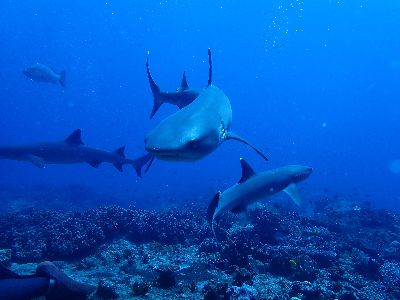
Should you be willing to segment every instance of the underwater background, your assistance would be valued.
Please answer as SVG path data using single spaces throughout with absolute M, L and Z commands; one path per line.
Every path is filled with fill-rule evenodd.
M 189 87 L 204 87 L 207 79 L 207 48 L 213 49 L 214 81 L 230 98 L 233 111 L 233 130 L 247 138 L 267 153 L 271 162 L 265 163 L 245 146 L 234 142 L 227 142 L 214 153 L 202 160 L 192 163 L 176 163 L 157 161 L 143 179 L 139 179 L 128 166 L 122 174 L 106 163 L 97 170 L 87 165 L 49 165 L 43 171 L 28 163 L 0 160 L 0 181 L 3 186 L 41 185 L 58 186 L 81 184 L 129 202 L 147 199 L 157 206 L 176 201 L 195 201 L 196 195 L 208 202 L 214 191 L 228 187 L 240 177 L 239 157 L 245 157 L 257 171 L 288 164 L 304 164 L 314 167 L 314 173 L 306 184 L 307 194 L 328 192 L 350 197 L 355 191 L 359 197 L 370 196 L 368 200 L 380 207 L 399 208 L 400 142 L 398 137 L 400 109 L 400 33 L 399 19 L 400 3 L 396 1 L 279 1 L 87 1 L 68 1 L 61 4 L 48 1 L 3 1 L 0 22 L 1 33 L 0 80 L 1 103 L 0 145 L 9 145 L 65 139 L 75 128 L 82 128 L 82 140 L 89 146 L 111 151 L 125 144 L 127 157 L 136 157 L 144 152 L 144 135 L 168 114 L 176 111 L 176 107 L 164 105 L 154 119 L 149 120 L 153 99 L 146 76 L 145 61 L 149 50 L 152 75 L 163 90 L 174 90 L 179 86 L 183 70 L 187 72 Z M 25 67 L 36 62 L 47 64 L 59 71 L 66 70 L 66 87 L 29 81 L 22 72 Z
M 62 140 L 77 128 L 82 129 L 82 140 L 87 146 L 112 151 L 125 144 L 127 157 L 134 158 L 145 153 L 144 140 L 146 133 L 178 108 L 164 104 L 154 118 L 149 118 L 153 102 L 145 67 L 148 54 L 152 75 L 162 90 L 173 91 L 180 85 L 182 74 L 185 70 L 190 88 L 206 87 L 208 75 L 207 48 L 213 50 L 213 83 L 224 91 L 231 101 L 233 113 L 232 130 L 258 146 L 271 159 L 267 163 L 245 145 L 232 141 L 225 142 L 214 152 L 200 161 L 188 162 L 155 161 L 143 178 L 137 177 L 133 168 L 125 165 L 123 174 L 106 162 L 96 169 L 87 164 L 48 165 L 42 170 L 28 162 L 0 160 L 0 196 L 2 217 L 0 223 L 0 249 L 12 249 L 8 262 L 16 270 L 29 273 L 43 259 L 64 261 L 59 265 L 68 275 L 85 282 L 91 275 L 90 283 L 106 286 L 124 299 L 131 297 L 132 276 L 141 276 L 140 282 L 156 276 L 145 271 L 151 268 L 164 276 L 165 264 L 187 290 L 187 298 L 237 299 L 241 293 L 250 299 L 400 299 L 400 148 L 400 2 L 394 0 L 242 1 L 151 1 L 20 1 L 4 0 L 0 5 L 0 146 Z M 251 228 L 230 214 L 221 219 L 220 236 L 226 243 L 221 245 L 214 241 L 206 222 L 205 211 L 214 194 L 239 181 L 241 172 L 239 160 L 242 156 L 258 172 L 290 164 L 313 166 L 313 174 L 298 186 L 305 205 L 298 210 L 282 192 L 264 202 L 277 201 L 277 206 L 256 208 L 249 217 Z M 66 86 L 34 82 L 25 77 L 22 70 L 37 62 L 48 65 L 58 71 L 66 70 Z M 175 281 L 162 292 L 150 292 L 150 299 L 178 299 Z M 216 267 L 220 270 L 212 275 L 230 286 L 222 289 L 216 281 L 200 284 L 212 279 L 198 275 Z M 125 275 L 115 278 L 109 266 L 117 268 Z M 106 222 L 115 218 L 112 228 Z M 52 239 L 46 239 L 46 232 L 52 233 Z M 247 290 L 234 290 L 244 284 Z M 70 238 L 80 231 L 79 239 Z M 266 285 L 280 288 L 265 290 Z M 43 224 L 32 220 L 47 220 Z

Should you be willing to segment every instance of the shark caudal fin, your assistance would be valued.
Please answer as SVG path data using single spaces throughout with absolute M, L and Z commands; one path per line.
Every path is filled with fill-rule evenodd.
M 155 156 L 149 153 L 131 161 L 130 163 L 134 168 L 136 172 L 139 177 L 142 177 L 142 169 L 147 163 L 151 164 Z M 146 172 L 149 167 L 149 165 L 146 169 Z
M 66 71 L 62 71 L 60 74 L 60 78 L 59 81 L 63 88 L 64 86 L 65 88 L 66 73 Z
M 244 139 L 238 135 L 234 133 L 230 132 L 229 131 L 226 135 L 226 139 L 230 139 L 239 141 L 247 145 L 252 148 L 255 152 L 259 154 L 264 160 L 268 161 L 268 159 L 261 151 Z
M 161 106 L 163 103 L 163 102 L 160 95 L 160 89 L 153 79 L 149 68 L 148 58 L 147 56 L 146 64 L 146 68 L 150 86 L 153 96 L 154 100 L 153 107 L 150 116 L 150 118 L 152 118 Z
M 207 219 L 210 226 L 212 230 L 214 236 L 216 239 L 216 236 L 214 226 L 214 215 L 219 203 L 221 192 L 218 192 L 213 198 L 210 203 L 207 210 Z
M 123 147 L 120 147 L 114 151 L 115 154 L 123 158 L 125 158 L 125 146 L 121 146 Z M 123 163 L 113 163 L 114 166 L 118 171 L 123 172 Z

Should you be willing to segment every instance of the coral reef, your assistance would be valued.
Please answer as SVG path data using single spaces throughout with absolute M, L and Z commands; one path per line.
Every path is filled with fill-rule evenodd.
M 0 252 L 16 271 L 29 269 L 30 263 L 45 260 L 64 260 L 60 266 L 70 277 L 99 286 L 93 299 L 117 298 L 127 299 L 145 295 L 150 299 L 170 298 L 183 299 L 375 299 L 400 299 L 400 213 L 384 210 L 375 210 L 370 207 L 357 204 L 357 209 L 342 209 L 322 202 L 316 204 L 312 216 L 303 216 L 279 207 L 260 206 L 248 212 L 248 219 L 245 224 L 237 215 L 226 213 L 217 223 L 216 230 L 218 241 L 214 239 L 205 218 L 205 207 L 189 207 L 159 211 L 152 211 L 111 206 L 79 212 L 46 211 L 31 209 L 16 213 L 5 213 L 0 219 L 0 249 L 10 249 Z

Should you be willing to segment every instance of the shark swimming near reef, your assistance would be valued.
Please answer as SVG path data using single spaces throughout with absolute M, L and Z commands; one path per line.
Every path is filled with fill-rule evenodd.
M 255 173 L 251 167 L 244 159 L 240 159 L 242 171 L 242 176 L 238 183 L 230 187 L 222 193 L 218 192 L 214 197 L 209 205 L 207 212 L 207 217 L 215 237 L 214 221 L 218 216 L 227 211 L 235 213 L 245 212 L 248 206 L 265 198 L 281 191 L 286 192 L 297 205 L 301 205 L 301 199 L 296 184 L 297 183 L 306 179 L 312 172 L 312 168 L 307 166 L 295 165 L 290 165 L 259 173 Z
M 67 72 L 63 71 L 59 73 L 57 72 L 52 68 L 43 64 L 37 63 L 26 68 L 23 72 L 28 78 L 34 81 L 39 82 L 47 82 L 55 84 L 60 83 L 64 88 L 65 86 L 65 81 L 66 73 Z
M 7 159 L 21 161 L 27 161 L 31 162 L 36 166 L 40 168 L 44 168 L 46 164 L 64 164 L 87 163 L 96 168 L 102 163 L 105 162 L 113 164 L 117 170 L 122 171 L 123 165 L 128 164 L 133 166 L 138 176 L 141 177 L 141 168 L 151 160 L 152 156 L 148 154 L 136 159 L 130 159 L 126 158 L 124 153 L 125 147 L 123 146 L 112 152 L 105 151 L 85 146 L 81 139 L 81 130 L 76 128 L 65 140 L 54 142 L 45 142 L 19 146 L 6 146 L 0 147 L 0 159 Z
M 232 110 L 229 99 L 221 89 L 212 84 L 212 73 L 211 52 L 209 48 L 208 52 L 209 58 L 209 75 L 208 86 L 202 90 L 195 100 L 178 111 L 163 120 L 152 130 L 145 136 L 145 150 L 161 160 L 182 161 L 193 161 L 198 160 L 213 152 L 221 144 L 225 141 L 230 139 L 239 141 L 248 145 L 260 155 L 263 159 L 268 160 L 266 156 L 259 150 L 244 139 L 230 130 L 232 119 Z
M 182 77 L 181 86 L 175 91 L 168 91 L 170 92 L 161 91 L 158 85 L 154 81 L 149 68 L 149 61 L 147 56 L 146 64 L 146 68 L 148 77 L 154 100 L 152 110 L 149 118 L 153 118 L 155 114 L 161 106 L 161 105 L 165 103 L 169 103 L 178 106 L 179 109 L 181 109 L 194 101 L 198 96 L 201 93 L 202 89 L 190 89 L 187 80 L 185 71 Z

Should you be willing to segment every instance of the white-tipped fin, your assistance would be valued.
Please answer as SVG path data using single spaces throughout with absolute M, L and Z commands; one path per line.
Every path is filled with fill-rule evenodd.
M 283 191 L 288 194 L 295 203 L 296 205 L 301 206 L 302 202 L 299 191 L 298 190 L 297 186 L 293 183 L 292 183 L 288 185 Z

